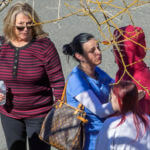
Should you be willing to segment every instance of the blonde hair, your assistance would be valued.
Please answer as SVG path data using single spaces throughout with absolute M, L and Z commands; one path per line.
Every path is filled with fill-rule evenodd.
M 41 22 L 40 21 L 40 20 L 34 9 L 27 3 L 22 2 L 18 2 L 10 8 L 8 12 L 3 21 L 3 25 L 4 25 L 3 29 L 4 35 L 7 41 L 10 41 L 12 39 L 17 39 L 16 35 L 14 31 L 14 28 L 17 14 L 22 13 L 27 16 L 29 16 L 32 20 L 33 21 L 37 23 Z M 47 36 L 49 35 L 45 32 L 43 30 L 41 25 L 34 25 L 32 29 L 33 32 L 32 33 L 34 38 L 42 38 Z

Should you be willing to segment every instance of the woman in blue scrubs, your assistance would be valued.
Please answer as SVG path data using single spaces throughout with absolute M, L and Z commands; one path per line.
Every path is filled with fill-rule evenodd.
M 97 136 L 101 128 L 104 121 L 104 118 L 114 113 L 111 103 L 108 102 L 109 95 L 111 87 L 111 85 L 114 81 L 108 74 L 98 67 L 99 64 L 101 64 L 102 58 L 101 51 L 99 47 L 98 42 L 94 37 L 93 35 L 86 33 L 81 33 L 74 38 L 72 42 L 63 46 L 63 53 L 66 55 L 70 55 L 74 57 L 79 63 L 79 65 L 75 67 L 69 75 L 68 77 L 67 92 L 66 90 L 67 98 L 67 103 L 74 107 L 77 107 L 79 103 L 83 104 L 86 108 L 84 109 L 87 114 L 88 123 L 85 126 L 86 137 L 85 142 L 84 150 L 94 150 Z

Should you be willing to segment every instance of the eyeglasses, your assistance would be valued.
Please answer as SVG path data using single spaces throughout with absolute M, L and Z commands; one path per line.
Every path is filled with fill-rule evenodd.
M 23 31 L 26 27 L 29 31 L 30 28 L 31 30 L 33 26 L 29 25 L 31 26 L 15 26 L 18 31 Z

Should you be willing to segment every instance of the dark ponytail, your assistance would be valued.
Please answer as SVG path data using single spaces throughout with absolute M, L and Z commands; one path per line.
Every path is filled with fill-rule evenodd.
M 73 56 L 74 54 L 74 52 L 72 48 L 71 44 L 65 44 L 63 47 L 63 52 L 65 55 L 69 55 Z

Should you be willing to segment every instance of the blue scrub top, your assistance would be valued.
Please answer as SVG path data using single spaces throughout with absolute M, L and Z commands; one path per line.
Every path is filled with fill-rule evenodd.
M 99 99 L 101 103 L 105 103 L 108 102 L 109 95 L 111 87 L 110 84 L 114 82 L 114 80 L 106 73 L 98 67 L 96 67 L 95 71 L 97 78 L 97 80 L 94 79 L 85 74 L 85 73 L 76 66 L 72 71 L 68 77 L 67 92 L 66 90 L 67 98 L 67 103 L 72 106 L 75 107 L 77 107 L 79 103 L 74 97 L 81 93 L 90 89 L 92 90 Z M 88 122 L 85 126 L 86 137 L 84 150 L 94 150 L 95 146 L 96 139 L 100 129 L 101 128 L 104 121 L 104 118 L 100 118 L 94 114 L 89 110 L 85 107 L 85 111 L 87 115 Z M 94 104 L 94 99 L 93 102 Z

